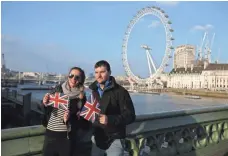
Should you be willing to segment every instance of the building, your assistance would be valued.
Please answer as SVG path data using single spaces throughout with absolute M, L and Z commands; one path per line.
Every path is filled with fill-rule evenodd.
M 23 72 L 22 76 L 25 77 L 30 77 L 35 78 L 39 76 L 41 74 L 34 72 Z
M 204 86 L 202 87 L 212 90 L 228 90 L 228 64 L 219 64 L 213 63 L 215 64 L 209 64 L 202 72 L 202 77 L 204 77 Z
M 228 90 L 228 64 L 222 64 L 210 63 L 204 62 L 204 64 L 200 66 L 195 66 L 191 65 L 190 69 L 189 67 L 174 68 L 169 74 L 168 82 L 167 87 L 172 88 L 176 88 L 197 89 L 205 89 L 217 91 L 220 90 Z
M 94 73 L 90 73 L 85 77 L 88 79 L 93 79 L 94 77 Z
M 184 88 L 193 89 L 197 89 L 201 88 L 202 84 L 201 76 L 200 76 L 202 73 L 203 67 L 193 67 L 193 64 L 192 67 L 188 68 L 187 67 L 175 68 L 171 71 L 169 75 L 167 87 L 172 88 Z
M 128 77 L 126 76 L 115 76 L 115 79 L 118 81 L 128 81 Z
M 168 73 L 162 73 L 160 77 L 161 81 L 166 82 L 168 81 L 169 75 Z
M 186 66 L 189 67 L 192 65 L 190 64 L 194 64 L 195 57 L 195 53 L 196 49 L 195 46 L 191 45 L 179 45 L 181 46 L 177 46 L 174 53 L 174 68 L 181 68 Z
M 4 78 L 9 75 L 9 71 L 6 67 L 5 61 L 4 54 L 2 54 L 1 61 L 1 77 L 5 77 Z
M 1 61 L 1 72 L 4 73 L 6 69 L 5 63 L 4 54 L 2 54 Z

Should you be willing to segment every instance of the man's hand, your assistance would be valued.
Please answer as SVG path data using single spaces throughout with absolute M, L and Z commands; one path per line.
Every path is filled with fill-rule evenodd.
M 100 114 L 99 117 L 99 122 L 102 124 L 107 125 L 108 121 L 108 119 L 106 115 L 102 114 Z
M 50 96 L 50 94 L 48 93 L 44 96 L 43 100 L 43 104 L 46 104 L 44 105 L 48 104 Z
M 63 119 L 65 124 L 68 120 L 69 118 L 69 111 L 65 111 L 64 114 Z

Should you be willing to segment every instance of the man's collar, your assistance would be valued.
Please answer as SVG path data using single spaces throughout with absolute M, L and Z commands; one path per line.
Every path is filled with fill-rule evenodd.
M 108 83 L 109 88 L 113 88 L 115 85 L 116 84 L 115 79 L 114 77 L 110 76 L 109 79 L 109 85 Z M 98 86 L 96 85 L 98 85 L 97 81 L 95 81 L 88 87 L 92 90 L 97 90 Z
M 111 83 L 110 78 L 109 76 L 109 79 L 105 81 L 104 88 L 104 89 L 110 86 L 110 81 Z M 97 83 L 97 87 L 100 88 L 101 88 L 99 83 Z

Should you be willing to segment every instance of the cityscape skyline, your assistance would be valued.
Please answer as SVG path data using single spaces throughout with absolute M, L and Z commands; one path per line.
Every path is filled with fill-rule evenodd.
M 226 51 L 226 45 L 228 45 L 226 38 L 228 34 L 226 27 L 228 27 L 228 21 L 218 19 L 225 19 L 227 12 L 228 2 L 164 2 L 160 3 L 154 2 L 2 2 L 2 53 L 4 53 L 7 67 L 13 69 L 23 71 L 66 73 L 71 66 L 80 66 L 88 73 L 93 72 L 93 67 L 97 60 L 104 59 L 110 62 L 113 75 L 125 75 L 122 60 L 122 46 L 124 34 L 130 21 L 137 12 L 144 7 L 153 5 L 161 7 L 169 16 L 172 23 L 174 41 L 174 47 L 186 43 L 195 45 L 200 45 L 201 39 L 206 30 L 216 34 L 212 51 L 212 61 L 217 60 L 218 54 L 218 49 L 220 49 L 220 62 L 227 62 L 228 58 Z M 157 64 L 159 64 L 165 52 L 165 34 L 164 29 L 158 19 L 153 16 L 147 16 L 136 24 L 130 37 L 128 52 L 128 61 L 136 75 L 145 76 L 149 74 L 145 52 L 140 47 L 141 44 L 149 44 L 152 48 L 152 55 L 155 59 Z M 169 68 L 173 67 L 172 59 Z

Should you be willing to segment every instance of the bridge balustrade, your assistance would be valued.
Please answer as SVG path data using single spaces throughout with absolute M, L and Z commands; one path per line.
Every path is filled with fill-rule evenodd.
M 136 122 L 127 126 L 127 137 L 125 141 L 125 151 L 128 155 L 137 156 L 141 155 L 146 156 L 172 156 L 176 155 L 191 156 L 225 156 L 228 152 L 228 106 L 223 106 L 219 107 L 211 107 L 202 109 L 164 112 L 148 115 L 137 116 Z M 40 125 L 32 126 L 2 130 L 2 155 L 6 156 L 17 155 L 41 155 L 44 138 L 44 127 Z

